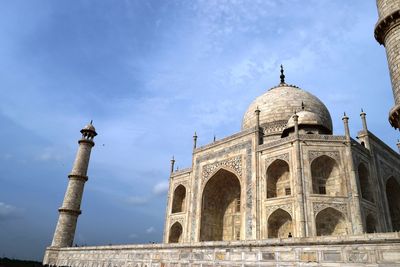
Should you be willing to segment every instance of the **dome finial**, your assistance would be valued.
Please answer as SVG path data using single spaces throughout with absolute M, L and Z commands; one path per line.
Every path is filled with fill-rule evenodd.
M 280 67 L 281 67 L 280 73 L 281 71 L 280 79 L 281 81 L 280 82 L 281 84 L 285 84 L 285 78 L 284 71 L 282 63 Z

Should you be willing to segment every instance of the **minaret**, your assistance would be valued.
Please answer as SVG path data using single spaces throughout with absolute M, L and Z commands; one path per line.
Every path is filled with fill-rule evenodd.
M 79 146 L 74 164 L 71 172 L 68 176 L 69 180 L 67 188 L 61 208 L 59 208 L 59 217 L 53 239 L 51 246 L 54 247 L 68 247 L 72 246 L 74 238 L 78 216 L 82 213 L 80 209 L 84 186 L 85 183 L 88 179 L 87 172 L 91 150 L 94 145 L 93 139 L 97 134 L 94 127 L 91 122 L 81 130 L 82 136 L 78 142 Z
M 396 129 L 400 128 L 400 52 L 400 47 L 399 43 L 400 35 L 400 0 L 377 0 L 377 6 L 379 15 L 379 19 L 375 28 L 375 38 L 380 44 L 385 46 L 390 73 L 391 80 L 395 103 L 394 107 L 389 111 L 389 120 L 391 125 Z

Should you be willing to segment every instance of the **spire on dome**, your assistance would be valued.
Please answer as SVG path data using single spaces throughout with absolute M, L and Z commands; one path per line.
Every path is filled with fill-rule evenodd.
M 280 82 L 281 84 L 285 84 L 285 78 L 284 71 L 282 63 L 280 67 L 281 67 L 280 73 L 281 71 L 280 79 L 281 81 Z

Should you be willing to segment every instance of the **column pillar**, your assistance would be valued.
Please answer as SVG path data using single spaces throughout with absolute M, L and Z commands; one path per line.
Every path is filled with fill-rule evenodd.
M 295 194 L 296 194 L 297 211 L 299 220 L 298 226 L 298 230 L 297 237 L 305 237 L 306 235 L 305 209 L 304 206 L 305 201 L 304 200 L 304 192 L 303 179 L 302 162 L 299 132 L 298 125 L 298 115 L 294 113 L 293 117 L 295 133 L 295 139 L 294 144 L 296 168 L 295 174 L 296 180 Z
M 359 234 L 363 233 L 363 226 L 361 212 L 360 199 L 358 191 L 357 175 L 355 170 L 352 152 L 352 147 L 351 149 L 352 144 L 350 134 L 348 121 L 349 119 L 344 112 L 344 115 L 342 119 L 344 124 L 345 133 L 346 141 L 345 140 L 346 149 L 345 150 L 347 159 L 345 161 L 348 165 L 349 174 L 350 182 L 349 195 L 350 193 L 352 205 L 350 205 L 351 215 L 350 213 L 351 218 L 350 223 L 352 224 L 353 230 L 352 228 L 354 234 Z

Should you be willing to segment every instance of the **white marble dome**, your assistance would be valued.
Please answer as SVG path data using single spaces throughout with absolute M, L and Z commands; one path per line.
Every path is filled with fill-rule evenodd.
M 280 135 L 287 125 L 288 121 L 295 112 L 306 111 L 312 113 L 315 119 L 318 117 L 317 121 L 330 132 L 332 132 L 332 122 L 330 114 L 325 105 L 314 95 L 293 85 L 289 85 L 285 83 L 282 83 L 277 86 L 272 88 L 254 100 L 250 105 L 244 115 L 242 123 L 242 130 L 248 129 L 256 126 L 256 116 L 255 111 L 258 107 L 260 111 L 260 125 L 264 130 L 265 135 Z

